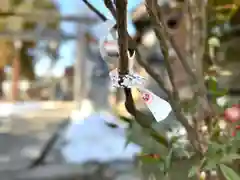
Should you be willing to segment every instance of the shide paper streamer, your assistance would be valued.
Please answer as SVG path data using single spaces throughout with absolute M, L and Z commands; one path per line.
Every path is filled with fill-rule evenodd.
M 146 105 L 152 113 L 157 122 L 159 122 L 167 118 L 167 117 L 172 110 L 172 109 L 169 103 L 163 99 L 159 97 L 149 90 L 143 87 L 145 86 L 146 80 L 145 78 L 137 74 L 133 71 L 133 61 L 135 57 L 135 52 L 130 58 L 130 53 L 128 53 L 129 61 L 129 74 L 128 74 L 121 78 L 122 82 L 118 81 L 120 80 L 119 76 L 118 69 L 111 70 L 109 74 L 112 84 L 113 87 L 122 88 L 137 88 L 137 89 L 141 94 L 142 99 Z M 103 31 L 104 34 L 100 40 L 99 45 L 100 53 L 103 59 L 108 63 L 116 63 L 117 59 L 109 57 L 105 47 L 107 40 L 108 35 L 112 32 L 115 22 L 110 20 L 109 20 L 105 22 L 104 22 L 101 27 L 103 28 L 104 32 Z M 110 42 L 115 43 L 117 47 L 117 40 L 115 40 Z

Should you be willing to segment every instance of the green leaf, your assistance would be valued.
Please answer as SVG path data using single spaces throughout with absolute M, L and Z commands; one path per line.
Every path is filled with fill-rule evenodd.
M 210 142 L 208 146 L 208 150 L 206 154 L 206 160 L 203 167 L 204 170 L 211 170 L 216 169 L 217 165 L 221 162 L 220 161 L 224 155 L 225 145 L 216 143 L 217 142 Z
M 119 115 L 119 118 L 125 122 L 129 123 L 129 125 L 132 121 L 133 123 L 133 119 L 129 118 Z
M 221 97 L 227 94 L 228 91 L 226 90 L 217 90 L 219 91 L 215 90 L 209 90 L 208 92 L 213 96 L 216 98 Z
M 109 127 L 115 129 L 113 128 L 118 128 L 118 126 L 117 125 L 113 123 L 105 122 L 105 124 Z
M 185 157 L 189 159 L 196 153 L 192 152 L 191 152 L 187 150 L 183 147 L 174 147 L 174 155 L 176 155 L 178 157 Z
M 222 173 L 226 179 L 227 180 L 240 180 L 240 177 L 239 176 L 234 170 L 223 164 L 219 164 L 221 165 L 219 166 L 221 171 L 222 171 Z
M 238 130 L 235 137 L 236 140 L 240 140 L 240 132 Z
M 130 139 L 126 139 L 125 143 L 124 144 L 124 148 L 125 150 L 130 143 L 131 143 Z
M 218 161 L 214 160 L 215 159 L 211 160 L 213 159 L 209 159 L 205 162 L 207 163 L 203 166 L 203 168 L 205 171 L 209 171 L 213 170 L 217 168 Z
M 217 91 L 218 89 L 217 81 L 214 77 L 213 79 L 210 75 L 210 77 L 207 81 L 207 85 L 209 90 L 212 91 Z
M 165 166 L 167 170 L 169 170 L 171 166 L 172 162 L 173 151 L 171 148 L 165 160 Z
M 131 138 L 132 133 L 131 128 L 128 128 L 126 132 L 126 140 L 124 144 L 124 149 L 126 149 L 128 145 L 132 142 L 131 139 Z
M 161 163 L 161 161 L 158 165 L 159 168 L 161 172 L 165 172 L 165 167 L 164 163 Z
M 160 159 L 151 158 L 153 157 L 147 155 L 146 153 L 146 155 L 142 154 L 144 155 L 140 155 L 139 154 L 138 159 L 145 164 L 151 164 L 149 163 L 154 164 L 158 164 L 162 162 L 163 161 L 160 157 Z
M 240 155 L 238 154 L 227 154 L 229 155 L 225 155 L 220 161 L 222 163 L 232 163 L 232 161 L 239 159 L 240 159 Z
M 215 157 L 219 157 L 218 155 L 223 151 L 224 147 L 224 145 L 216 143 L 217 142 L 210 142 L 208 145 L 208 149 L 206 155 L 207 157 L 211 157 L 211 158 Z
M 172 145 L 176 143 L 181 137 L 182 136 L 175 136 L 171 137 L 171 138 L 169 142 L 170 145 Z
M 188 174 L 188 178 L 191 178 L 197 174 L 198 170 L 198 166 L 194 166 L 189 170 Z
M 195 96 L 193 99 L 185 101 L 182 101 L 180 102 L 182 110 L 187 113 L 195 112 L 196 110 L 196 108 L 197 100 Z
M 126 140 L 124 144 L 124 149 L 128 148 L 127 147 L 131 142 L 130 138 L 126 138 Z
M 161 135 L 155 131 L 154 130 L 150 130 L 150 134 L 152 138 L 158 142 L 160 144 L 167 148 L 169 147 L 169 143 L 167 138 L 162 135 Z

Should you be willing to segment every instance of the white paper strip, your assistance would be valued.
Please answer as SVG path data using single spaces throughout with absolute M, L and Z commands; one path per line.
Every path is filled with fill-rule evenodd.
M 157 122 L 164 121 L 162 120 L 166 119 L 172 110 L 172 108 L 170 104 L 168 102 L 154 94 L 154 93 L 146 89 L 142 88 L 138 88 L 138 89 L 142 96 L 142 98 L 144 102 L 152 113 Z
M 108 58 L 107 59 L 109 63 L 115 63 L 117 59 L 114 57 L 112 57 L 108 56 L 107 49 L 106 45 L 107 46 L 112 46 L 114 51 L 115 47 L 118 54 L 118 43 L 117 39 L 116 39 L 109 41 L 111 43 L 106 43 L 108 35 L 111 34 L 113 35 L 113 38 L 117 38 L 116 33 L 117 32 L 113 30 L 114 25 L 116 24 L 115 22 L 111 20 L 106 20 L 102 25 L 104 33 L 102 37 L 99 42 L 99 46 L 101 57 L 104 59 Z M 129 52 L 128 51 L 129 65 L 129 69 L 132 70 L 133 68 L 134 61 L 135 57 L 135 51 L 131 57 Z
M 102 25 L 103 30 L 104 34 L 103 34 L 101 39 L 99 41 L 99 45 L 100 55 L 101 55 L 103 59 L 107 59 L 105 58 L 108 57 L 108 60 L 116 62 L 115 61 L 117 60 L 114 58 L 110 58 L 107 54 L 105 47 L 105 41 L 106 41 L 108 36 L 116 23 L 115 22 L 111 20 L 109 20 L 105 21 Z M 112 63 L 111 61 L 110 63 Z

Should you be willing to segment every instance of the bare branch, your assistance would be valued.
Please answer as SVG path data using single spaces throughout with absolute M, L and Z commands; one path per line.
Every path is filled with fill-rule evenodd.
M 127 0 L 116 0 L 116 14 L 118 37 L 119 53 L 120 57 L 119 62 L 119 73 L 120 75 L 124 75 L 128 74 L 129 69 L 128 68 L 128 57 L 127 53 L 128 49 L 128 36 L 129 38 L 127 31 Z M 129 113 L 133 115 L 140 126 L 150 133 L 151 137 L 158 141 L 158 134 L 152 127 L 152 120 L 145 118 L 144 119 L 144 114 L 137 110 L 136 109 L 135 105 L 130 88 L 124 88 L 124 92 L 126 97 L 125 106 Z M 166 147 L 168 147 L 168 143 L 165 143 Z
M 127 23 L 127 0 L 117 0 L 116 3 L 116 16 L 117 24 L 118 38 L 119 54 L 120 58 L 119 63 L 119 71 L 120 75 L 124 75 L 128 74 L 128 54 L 127 56 L 128 48 L 128 42 Z
M 169 49 L 168 40 L 165 35 L 166 35 L 166 31 L 164 29 L 163 24 L 160 20 L 158 15 L 158 11 L 156 7 L 157 3 L 157 1 L 155 0 L 146 0 L 146 7 L 149 14 L 150 18 L 151 21 L 154 26 L 154 30 L 157 37 L 160 42 L 161 46 L 161 49 L 165 60 L 164 60 L 168 73 L 171 84 L 173 88 L 172 89 L 173 97 L 177 102 L 179 99 L 177 89 L 174 82 L 174 74 L 172 69 L 171 66 L 169 58 L 168 49 Z
M 111 0 L 104 0 L 104 3 L 105 5 L 109 10 L 115 19 L 116 19 L 117 15 L 116 13 L 116 9 L 114 5 Z
M 162 22 L 161 21 L 158 10 L 156 7 L 158 7 L 157 2 L 156 0 L 146 0 L 146 7 L 150 17 L 151 22 L 152 21 L 155 33 L 159 41 L 160 41 L 162 52 L 163 53 L 166 66 L 169 76 L 171 82 L 173 87 L 173 94 L 170 94 L 169 97 L 170 102 L 174 110 L 178 121 L 184 126 L 188 133 L 189 137 L 189 139 L 197 151 L 202 152 L 202 149 L 201 144 L 198 140 L 199 138 L 198 134 L 194 129 L 189 123 L 185 116 L 181 113 L 182 111 L 179 103 L 179 98 L 177 93 L 177 89 L 173 81 L 174 76 L 171 67 L 168 52 L 168 48 L 172 46 L 169 45 L 169 38 L 167 34 L 166 27 L 164 27 L 164 23 Z M 195 78 L 195 73 L 194 76 Z
M 170 92 L 165 88 L 163 80 L 162 80 L 160 75 L 152 70 L 150 66 L 144 61 L 143 61 L 137 48 L 137 44 L 129 34 L 128 35 L 128 50 L 135 50 L 137 57 L 136 59 L 139 65 L 143 67 L 150 76 L 156 81 L 160 88 L 161 87 L 165 93 L 169 95 Z M 113 4 L 111 0 L 104 0 L 104 2 L 106 6 L 110 11 L 115 18 L 116 12 L 116 11 Z
M 177 46 L 177 45 L 172 36 L 168 33 L 167 28 L 165 22 L 163 18 L 163 14 L 161 10 L 161 8 L 158 4 L 156 0 L 149 0 L 151 1 L 146 0 L 147 3 L 151 3 L 152 5 L 152 7 L 154 7 L 156 11 L 156 18 L 157 16 L 161 24 L 162 30 L 164 33 L 164 37 L 167 42 L 167 43 L 171 43 L 168 45 L 173 48 L 176 53 L 177 57 L 181 63 L 186 72 L 189 76 L 191 79 L 192 84 L 196 84 L 197 81 L 198 83 L 196 76 L 189 65 L 185 58 L 180 51 L 180 50 Z
M 109 10 L 114 18 L 116 19 L 116 9 L 114 5 L 111 0 L 104 0 L 105 5 Z M 128 33 L 127 37 L 128 35 L 128 50 L 133 51 L 134 51 L 134 48 L 135 50 L 137 46 L 137 42 L 134 41 Z
M 104 15 L 95 8 L 92 4 L 87 1 L 89 0 L 83 0 L 83 1 L 87 6 L 88 8 L 98 15 L 98 16 L 101 20 L 106 21 L 107 19 Z

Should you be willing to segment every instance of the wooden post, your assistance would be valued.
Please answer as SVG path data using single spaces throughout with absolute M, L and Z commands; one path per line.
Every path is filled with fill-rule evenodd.
M 15 51 L 15 56 L 13 61 L 12 70 L 12 99 L 13 101 L 17 101 L 19 97 L 19 85 L 20 69 L 20 56 L 19 52 L 22 46 L 22 42 L 20 41 L 15 41 L 14 43 L 15 49 L 16 53 Z
M 4 97 L 3 83 L 5 79 L 5 75 L 4 68 L 1 68 L 0 71 L 0 99 L 3 99 Z

